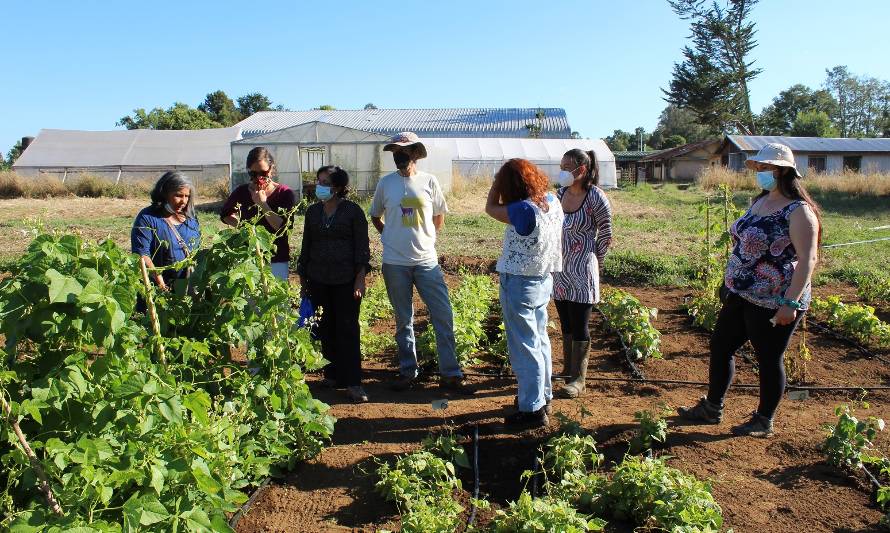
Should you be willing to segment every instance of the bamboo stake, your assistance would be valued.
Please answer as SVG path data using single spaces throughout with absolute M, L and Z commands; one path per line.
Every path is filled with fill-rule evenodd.
M 147 267 L 144 261 L 140 257 L 140 266 L 143 280 L 146 290 L 146 301 L 150 319 L 157 347 L 158 355 L 162 365 L 166 368 L 167 364 L 165 354 L 165 348 L 161 340 L 162 339 L 159 322 L 153 298 L 153 291 L 149 279 Z
M 0 393 L 0 401 L 5 417 L 10 423 L 24 451 L 30 462 L 32 469 L 36 472 L 39 482 L 39 488 L 43 493 L 52 512 L 60 516 L 64 516 L 61 506 L 53 493 L 46 474 L 39 461 L 26 439 L 17 421 L 14 420 L 10 406 L 6 401 L 3 395 Z

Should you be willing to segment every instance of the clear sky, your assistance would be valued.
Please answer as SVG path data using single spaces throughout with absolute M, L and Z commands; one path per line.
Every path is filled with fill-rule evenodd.
M 672 13 L 665 0 L 548 0 L 336 1 L 188 1 L 114 2 L 56 0 L 3 2 L 0 12 L 0 44 L 3 78 L 0 87 L 0 148 L 4 153 L 23 135 L 36 135 L 41 128 L 112 130 L 117 120 L 137 107 L 167 107 L 177 100 L 196 107 L 207 93 L 221 88 L 232 98 L 258 90 L 289 109 L 306 109 L 327 103 L 341 109 L 360 108 L 370 102 L 384 108 L 490 107 L 565 107 L 572 127 L 586 137 L 603 137 L 616 129 L 653 128 L 664 105 L 660 88 L 667 87 L 673 64 L 679 60 L 689 27 Z M 761 0 L 754 13 L 760 44 L 752 57 L 765 72 L 752 83 L 752 105 L 757 112 L 782 90 L 797 82 L 819 87 L 828 68 L 844 63 L 853 72 L 890 80 L 890 0 Z

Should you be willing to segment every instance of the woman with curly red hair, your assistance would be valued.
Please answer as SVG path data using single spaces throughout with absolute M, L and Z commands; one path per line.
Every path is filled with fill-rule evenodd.
M 552 396 L 551 378 L 552 370 L 551 347 L 547 331 L 547 309 L 553 286 L 551 273 L 560 271 L 562 267 L 561 235 L 564 215 L 559 200 L 549 191 L 549 178 L 537 167 L 525 159 L 510 159 L 499 169 L 487 197 L 486 214 L 506 224 L 502 254 L 497 263 L 500 280 L 500 296 L 510 361 L 518 383 L 517 412 L 506 417 L 505 424 L 513 428 L 546 426 L 549 422 L 547 413 Z

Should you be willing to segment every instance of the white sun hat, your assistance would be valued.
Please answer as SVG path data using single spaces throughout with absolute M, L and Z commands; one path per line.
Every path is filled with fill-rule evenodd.
M 778 143 L 768 143 L 760 149 L 756 155 L 748 158 L 745 163 L 748 168 L 755 169 L 755 164 L 760 163 L 772 165 L 779 167 L 788 167 L 794 169 L 795 173 L 797 177 L 802 177 L 796 166 L 794 156 L 792 150 L 788 146 Z

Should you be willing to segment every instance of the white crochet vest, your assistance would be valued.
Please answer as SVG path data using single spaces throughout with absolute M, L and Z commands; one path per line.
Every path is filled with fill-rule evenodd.
M 562 270 L 562 231 L 564 215 L 560 201 L 552 194 L 548 193 L 546 197 L 548 204 L 548 211 L 544 212 L 539 206 L 527 200 L 534 210 L 536 222 L 535 228 L 529 236 L 518 235 L 513 225 L 507 225 L 504 236 L 503 250 L 496 267 L 498 272 L 516 275 L 531 276 L 540 276 Z

